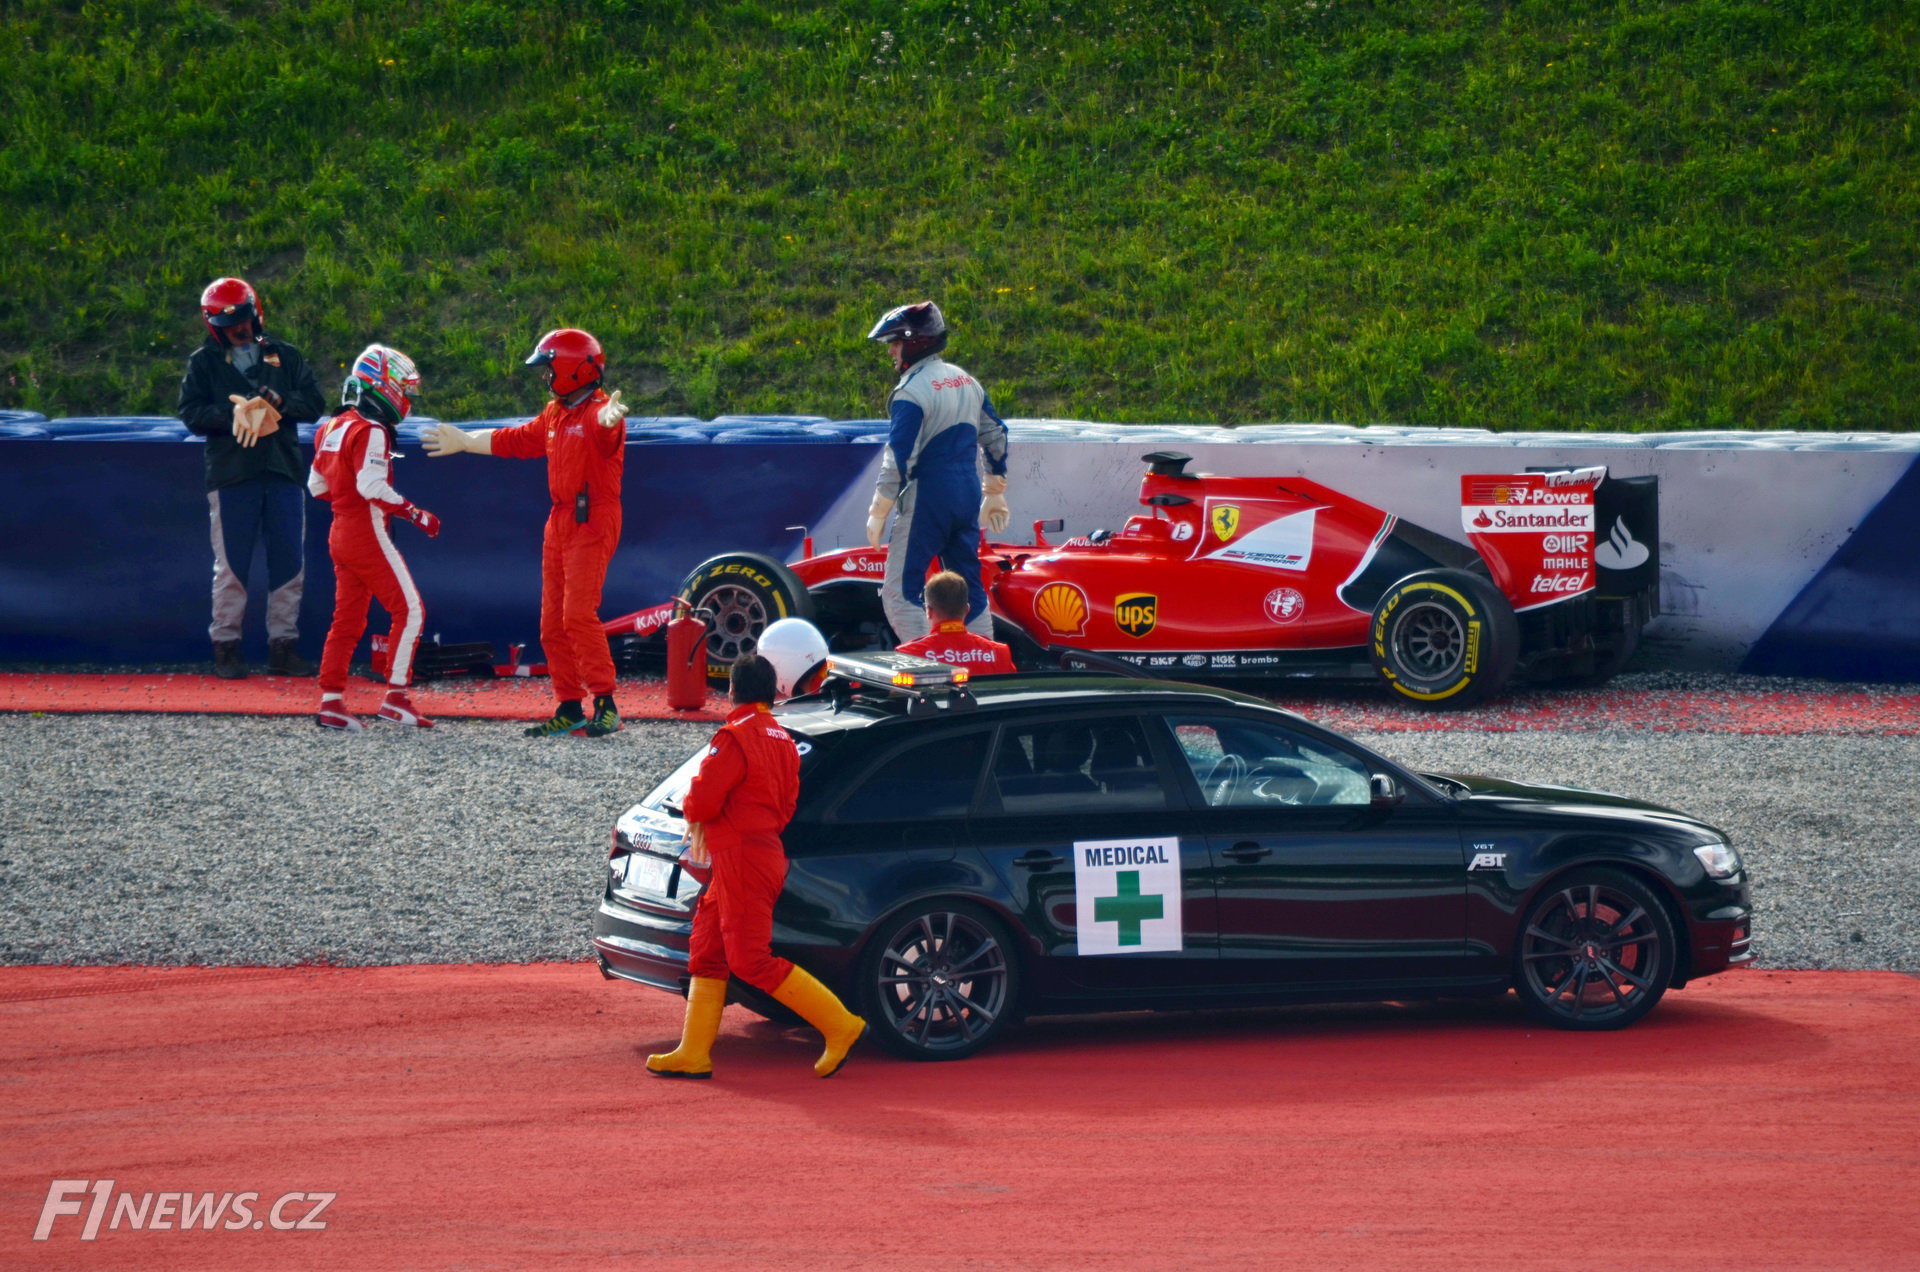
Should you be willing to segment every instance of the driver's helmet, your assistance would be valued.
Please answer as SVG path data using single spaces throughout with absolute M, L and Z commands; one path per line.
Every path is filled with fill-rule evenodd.
M 829 653 L 826 639 L 815 625 L 804 619 L 790 617 L 778 620 L 764 630 L 755 646 L 755 652 L 769 661 L 775 669 L 777 696 L 784 699 L 813 690 L 825 669 Z
M 588 332 L 579 329 L 565 328 L 551 331 L 542 336 L 525 362 L 529 366 L 548 366 L 550 373 L 550 387 L 554 397 L 563 398 L 599 383 L 605 372 L 605 356 L 600 342 Z
M 894 307 L 880 318 L 866 337 L 883 343 L 902 342 L 902 347 L 897 356 L 897 365 L 903 369 L 944 348 L 947 342 L 947 328 L 941 311 L 933 301 L 928 300 Z
M 200 305 L 207 331 L 221 344 L 229 343 L 226 330 L 243 322 L 252 321 L 255 338 L 264 336 L 263 315 L 257 294 L 245 280 L 234 277 L 223 277 L 213 281 L 202 291 Z
M 392 427 L 402 422 L 411 411 L 411 395 L 419 390 L 420 378 L 414 363 L 408 356 L 395 349 L 377 343 L 370 345 L 358 355 L 342 386 L 341 395 L 342 402 L 374 420 Z

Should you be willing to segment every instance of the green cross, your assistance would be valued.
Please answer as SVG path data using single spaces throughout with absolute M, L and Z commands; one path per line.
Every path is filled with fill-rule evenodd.
M 1142 895 L 1140 891 L 1140 872 L 1136 870 L 1119 871 L 1116 876 L 1117 896 L 1095 899 L 1095 918 L 1097 922 L 1116 921 L 1119 926 L 1119 946 L 1138 945 L 1142 943 L 1142 921 L 1164 917 L 1164 898 L 1158 894 Z

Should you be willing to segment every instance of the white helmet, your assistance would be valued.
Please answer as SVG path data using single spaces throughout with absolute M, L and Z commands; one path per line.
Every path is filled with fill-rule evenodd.
M 778 620 L 767 627 L 758 638 L 754 652 L 767 659 L 775 669 L 777 697 L 784 699 L 802 691 L 829 656 L 828 644 L 821 632 L 808 620 L 790 617 Z

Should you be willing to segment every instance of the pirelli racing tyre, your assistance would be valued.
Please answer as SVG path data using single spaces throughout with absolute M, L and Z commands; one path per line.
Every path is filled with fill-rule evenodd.
M 859 1009 L 875 1041 L 900 1056 L 920 1060 L 952 1060 L 971 1056 L 1015 1024 L 1020 978 L 1019 961 L 1003 925 L 979 906 L 963 901 L 930 900 L 911 905 L 880 923 L 859 966 Z
M 1647 884 L 1623 871 L 1594 867 L 1576 870 L 1549 882 L 1527 907 L 1514 944 L 1514 983 L 1525 1008 L 1537 1019 L 1558 1028 L 1581 1031 L 1615 1030 L 1636 1022 L 1655 1007 L 1673 978 L 1678 954 L 1673 918 Z
M 769 557 L 752 553 L 728 553 L 710 559 L 694 569 L 683 582 L 677 594 L 690 599 L 695 609 L 707 613 L 706 672 L 710 684 L 726 685 L 732 664 L 742 655 L 754 651 L 760 634 L 772 623 L 788 616 L 813 620 L 813 602 L 804 584 L 790 569 Z
M 1430 709 L 1455 709 L 1472 705 L 1502 690 L 1512 676 L 1519 650 L 1518 622 L 1506 598 L 1485 578 L 1459 570 L 1432 570 L 1408 576 L 1387 589 L 1375 607 L 1370 628 L 1369 657 L 1374 670 L 1396 694 Z

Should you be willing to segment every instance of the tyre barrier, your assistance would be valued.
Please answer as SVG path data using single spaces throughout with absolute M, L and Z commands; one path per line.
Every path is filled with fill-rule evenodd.
M 744 426 L 729 429 L 711 436 L 710 441 L 714 444 L 755 444 L 771 442 L 791 444 L 846 444 L 849 439 L 842 434 L 797 427 Z
M 1228 474 L 1300 473 L 1446 535 L 1459 523 L 1459 473 L 1603 464 L 1618 475 L 1661 478 L 1662 610 L 1638 661 L 1648 667 L 1896 680 L 1920 679 L 1920 558 L 1905 547 L 1920 513 L 1920 433 L 1494 433 L 1389 424 L 1120 425 L 1088 420 L 1011 419 L 1015 518 L 1061 518 L 1068 536 L 1106 525 L 1135 498 L 1141 452 L 1191 449 L 1198 467 Z M 128 463 L 70 442 L 203 444 L 169 416 L 101 416 L 40 420 L 0 414 L 0 469 L 10 477 L 0 537 L 25 543 L 62 510 L 61 494 L 82 483 L 100 486 L 110 515 L 90 532 L 16 559 L 0 586 L 0 654 L 18 659 L 130 662 L 204 657 L 204 560 L 180 545 L 205 541 L 202 454 L 155 446 Z M 791 417 L 629 416 L 627 441 L 657 448 L 627 470 L 623 500 L 651 528 L 623 545 L 607 585 L 607 605 L 639 607 L 671 594 L 690 562 L 739 549 L 791 560 L 803 526 L 823 548 L 862 542 L 874 473 L 887 432 L 884 421 Z M 447 632 L 506 645 L 535 639 L 539 542 L 501 508 L 539 507 L 546 495 L 543 465 L 434 465 L 410 463 L 396 484 L 462 533 L 411 547 Z M 308 534 L 308 627 L 331 601 L 324 534 Z M 100 568 L 106 547 L 132 538 L 154 545 L 137 564 L 138 579 Z M 517 426 L 523 416 L 461 422 L 461 428 Z M 404 430 L 415 443 L 437 420 L 418 416 Z
M 186 432 L 185 425 L 175 416 L 98 416 L 94 417 L 63 417 L 47 421 L 44 426 L 54 436 L 58 438 L 117 434 L 136 435 L 158 431 L 163 433 Z
M 1016 443 L 1109 441 L 1127 444 L 1229 443 L 1440 448 L 1466 446 L 1554 449 L 1715 451 L 1920 452 L 1920 433 L 1809 433 L 1780 430 L 1625 433 L 1494 432 L 1476 428 L 1440 429 L 1415 426 L 1259 423 L 1237 426 L 1189 424 L 1126 425 L 1076 420 L 1008 419 L 1009 438 Z M 630 443 L 831 443 L 838 440 L 868 444 L 887 441 L 890 422 L 884 419 L 835 420 L 808 415 L 726 415 L 707 420 L 690 416 L 628 416 L 626 437 Z M 203 441 L 172 416 L 123 416 L 47 417 L 36 411 L 0 408 L 0 440 Z M 416 445 L 442 421 L 432 416 L 412 416 L 396 430 L 402 444 Z M 534 417 L 522 415 L 455 422 L 464 430 L 487 430 L 524 425 Z M 328 416 L 297 427 L 299 439 L 308 444 Z

